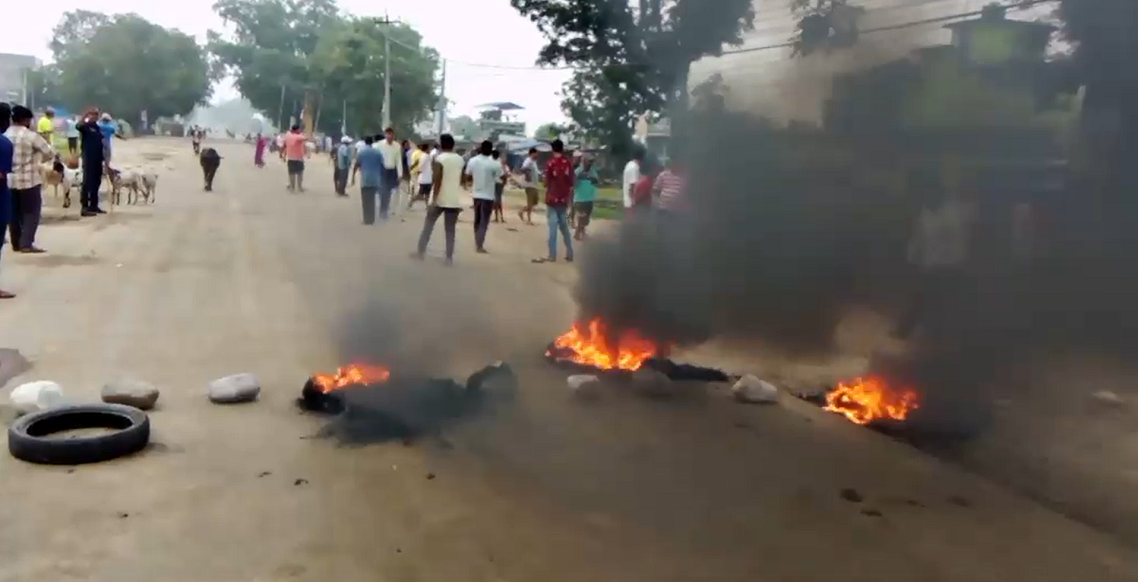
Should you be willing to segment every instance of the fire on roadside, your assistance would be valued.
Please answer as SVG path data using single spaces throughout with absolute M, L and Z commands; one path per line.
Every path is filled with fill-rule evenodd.
M 390 377 L 390 370 L 382 366 L 356 363 L 340 367 L 334 374 L 315 374 L 311 376 L 311 384 L 325 394 L 353 385 L 373 384 L 386 382 Z
M 644 362 L 654 357 L 665 355 L 667 350 L 635 330 L 624 330 L 617 333 L 611 333 L 604 321 L 599 317 L 587 323 L 580 322 L 574 325 L 571 329 L 554 340 L 546 353 L 547 356 L 559 360 L 569 361 L 603 370 L 617 369 L 631 371 L 638 370 Z
M 844 415 L 850 421 L 860 425 L 866 425 L 882 420 L 904 421 L 910 413 L 920 407 L 918 395 L 915 391 L 906 389 L 895 389 L 882 379 L 875 377 L 864 377 L 838 383 L 836 387 L 826 394 L 826 404 L 822 409 Z

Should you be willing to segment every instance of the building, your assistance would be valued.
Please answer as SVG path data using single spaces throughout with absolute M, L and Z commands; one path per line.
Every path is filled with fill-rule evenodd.
M 791 9 L 791 0 L 755 1 L 757 15 L 754 30 L 746 36 L 744 46 L 724 48 L 728 51 L 745 50 L 738 53 L 703 59 L 693 64 L 690 76 L 691 86 L 695 87 L 718 73 L 730 90 L 726 95 L 727 106 L 733 109 L 750 111 L 782 124 L 796 122 L 821 126 L 835 76 L 875 67 L 905 57 L 924 47 L 952 44 L 953 28 L 944 25 L 975 18 L 993 0 L 850 0 L 851 5 L 863 9 L 851 12 L 852 24 L 859 31 L 856 42 L 847 47 L 817 52 L 805 57 L 796 57 L 787 40 L 795 36 L 798 17 Z M 1047 16 L 1053 6 L 1043 4 L 1024 9 L 1009 10 L 1008 18 L 1031 20 Z
M 526 124 L 516 118 L 517 112 L 525 109 L 519 105 L 508 102 L 498 102 L 481 105 L 477 108 L 481 110 L 479 115 L 478 124 L 483 139 L 497 140 L 499 136 L 505 134 L 526 135 Z
M 25 55 L 5 53 L 0 53 L 0 100 L 17 103 L 28 103 L 26 72 L 30 69 L 36 69 L 40 64 L 39 59 L 31 55 Z

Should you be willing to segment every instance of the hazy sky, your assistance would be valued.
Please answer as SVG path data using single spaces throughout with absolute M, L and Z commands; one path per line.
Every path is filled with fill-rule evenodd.
M 390 0 L 338 0 L 342 9 L 359 16 L 387 16 L 409 23 L 423 35 L 424 43 L 435 48 L 447 59 L 447 96 L 453 102 L 450 115 L 473 114 L 476 106 L 487 102 L 512 101 L 526 108 L 518 117 L 529 123 L 531 132 L 542 122 L 561 120 L 559 89 L 570 73 L 565 71 L 525 70 L 471 66 L 478 63 L 523 68 L 532 66 L 544 41 L 534 26 L 510 7 L 508 0 L 433 0 L 418 2 Z M 211 9 L 213 0 L 183 0 L 172 3 L 143 0 L 54 0 L 50 14 L 58 14 L 80 8 L 111 13 L 136 13 L 162 26 L 176 28 L 195 36 L 204 44 L 208 29 L 220 29 L 221 23 Z M 18 25 L 8 26 L 0 37 L 0 52 L 32 54 L 46 60 L 51 56 L 47 46 L 56 20 L 41 15 L 33 18 L 21 18 Z M 236 91 L 228 85 L 218 88 L 215 98 L 236 96 Z

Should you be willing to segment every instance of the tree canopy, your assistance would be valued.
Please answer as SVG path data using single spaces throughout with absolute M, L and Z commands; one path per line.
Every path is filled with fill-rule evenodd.
M 631 150 L 631 137 L 636 118 L 643 113 L 666 113 L 670 107 L 686 108 L 688 97 L 688 71 L 691 63 L 703 57 L 721 54 L 724 45 L 740 45 L 743 33 L 753 28 L 754 10 L 752 0 L 639 0 L 633 4 L 626 0 L 511 0 L 511 4 L 535 23 L 548 40 L 539 57 L 539 64 L 574 67 L 575 72 L 564 88 L 562 108 L 587 137 L 599 140 L 621 154 Z
M 428 117 L 436 102 L 435 72 L 440 61 L 436 52 L 421 45 L 421 36 L 410 26 L 341 14 L 333 0 L 218 0 L 213 7 L 230 31 L 210 31 L 209 44 L 217 71 L 234 76 L 238 90 L 257 108 L 275 120 L 284 107 L 283 122 L 293 113 L 292 104 L 308 98 L 319 106 L 318 129 L 334 133 L 342 126 L 344 105 L 347 110 L 347 126 L 350 132 L 377 131 L 381 129 L 384 86 L 385 33 L 392 39 L 392 122 L 402 134 L 409 134 L 414 124 Z
M 110 15 L 80 10 L 63 14 L 50 46 L 56 58 L 55 64 L 35 78 L 46 98 L 57 99 L 76 111 L 92 105 L 107 109 L 120 118 L 137 124 L 145 110 L 149 119 L 190 112 L 197 104 L 204 103 L 210 94 L 212 80 L 205 51 L 192 37 L 176 30 L 163 28 L 135 14 Z

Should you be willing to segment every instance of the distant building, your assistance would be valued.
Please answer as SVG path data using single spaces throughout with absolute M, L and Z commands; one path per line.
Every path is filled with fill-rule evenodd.
M 500 135 L 507 134 L 526 135 L 526 124 L 516 119 L 516 112 L 525 109 L 519 105 L 508 102 L 497 102 L 478 106 L 481 111 L 478 123 L 482 138 L 496 140 Z
M 11 102 L 27 104 L 28 100 L 28 91 L 26 74 L 27 70 L 38 68 L 40 60 L 31 55 L 25 55 L 5 53 L 0 53 L 0 100 Z

